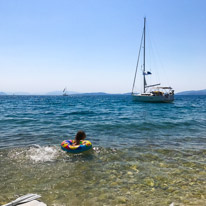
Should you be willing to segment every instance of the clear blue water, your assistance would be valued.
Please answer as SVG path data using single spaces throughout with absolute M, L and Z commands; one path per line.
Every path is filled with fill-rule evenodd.
M 205 205 L 206 199 L 206 172 L 206 96 L 176 96 L 174 103 L 167 104 L 161 103 L 141 103 L 133 102 L 130 96 L 118 95 L 108 95 L 104 96 L 0 96 L 0 179 L 2 183 L 0 187 L 0 204 L 13 200 L 16 195 L 26 194 L 30 192 L 41 194 L 44 201 L 50 205 L 68 205 L 64 198 L 68 197 L 73 204 L 94 205 L 168 205 L 173 202 L 177 205 Z M 61 142 L 66 139 L 73 139 L 79 129 L 86 131 L 87 139 L 91 141 L 94 149 L 87 154 L 73 155 L 67 154 L 60 149 Z

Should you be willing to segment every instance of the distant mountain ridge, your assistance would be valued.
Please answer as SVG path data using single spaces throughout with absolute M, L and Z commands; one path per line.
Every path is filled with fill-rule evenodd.
M 206 95 L 206 89 L 202 90 L 197 90 L 185 91 L 177 93 L 175 94 L 178 95 Z
M 0 92 L 0 95 L 35 95 L 52 96 L 63 96 L 63 92 L 61 91 L 51 91 L 53 92 L 41 93 L 36 93 L 20 92 L 13 92 L 15 93 L 7 92 L 9 93 Z M 67 92 L 68 96 L 79 96 L 83 95 L 88 96 L 97 95 L 95 96 L 106 95 L 129 95 L 132 93 L 126 93 L 120 94 L 122 93 L 117 94 L 119 93 L 114 94 L 102 92 L 94 92 L 84 93 L 80 93 L 73 91 L 69 91 Z
M 8 95 L 6 93 L 2 92 L 0 92 L 0 95 Z
M 51 91 L 53 92 L 48 92 L 42 95 L 63 95 L 63 92 L 61 91 Z M 78 94 L 78 92 L 72 91 L 68 91 L 67 94 L 69 95 L 74 94 Z
M 10 93 L 12 92 L 4 93 L 6 92 L 0 92 L 0 95 L 47 95 L 62 96 L 63 94 L 63 92 L 61 91 L 52 91 L 54 92 L 40 93 L 35 93 L 19 92 Z M 112 95 L 131 95 L 131 93 L 119 93 L 114 94 L 102 92 L 96 92 L 84 93 L 80 93 L 73 91 L 69 91 L 67 92 L 69 96 L 72 95 L 76 96 L 81 95 Z M 206 95 L 206 89 L 202 90 L 195 90 L 179 92 L 174 95 Z

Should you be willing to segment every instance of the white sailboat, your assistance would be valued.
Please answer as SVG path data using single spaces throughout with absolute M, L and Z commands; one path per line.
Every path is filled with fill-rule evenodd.
M 66 86 L 63 91 L 63 96 L 68 96 L 67 90 Z
M 174 90 L 170 87 L 160 87 L 160 83 L 151 85 L 147 85 L 146 79 L 146 75 L 150 75 L 153 74 L 149 71 L 146 71 L 145 60 L 145 41 L 146 23 L 146 18 L 144 18 L 144 24 L 143 33 L 141 41 L 140 47 L 137 64 L 135 72 L 134 80 L 133 84 L 132 93 L 133 100 L 141 102 L 170 102 L 174 101 Z M 134 93 L 134 90 L 137 72 L 140 56 L 141 51 L 143 45 L 143 69 L 142 73 L 143 77 L 143 92 L 139 94 L 140 93 Z

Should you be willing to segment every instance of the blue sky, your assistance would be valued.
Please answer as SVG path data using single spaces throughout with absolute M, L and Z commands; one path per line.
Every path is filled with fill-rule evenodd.
M 61 90 L 67 85 L 68 90 L 80 92 L 94 92 L 123 93 L 131 91 L 143 26 L 143 17 L 147 17 L 147 37 L 152 46 L 147 46 L 147 60 L 154 58 L 153 63 L 146 63 L 153 74 L 157 74 L 163 86 L 169 85 L 173 87 L 176 92 L 187 90 L 193 90 L 206 89 L 205 79 L 206 75 L 206 0 L 200 0 L 32 0 L 0 0 L 0 91 L 7 92 L 19 92 L 42 93 Z

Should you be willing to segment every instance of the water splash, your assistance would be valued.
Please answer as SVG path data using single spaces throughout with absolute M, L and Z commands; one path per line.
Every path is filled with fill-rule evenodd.
M 27 152 L 26 150 L 26 157 L 31 160 L 35 162 L 42 162 L 53 161 L 57 159 L 59 155 L 59 150 L 53 146 L 54 147 L 49 146 L 45 146 L 43 147 L 36 145 L 35 147 L 31 147 Z

